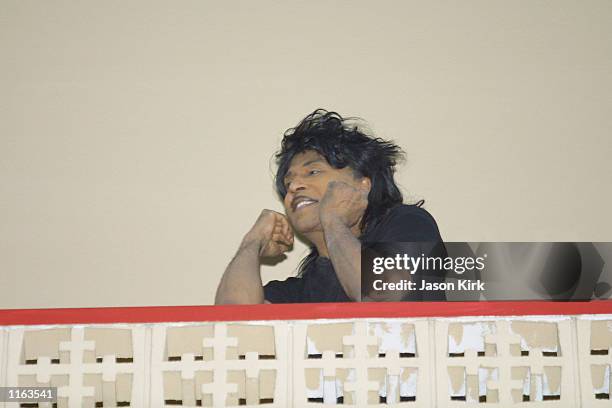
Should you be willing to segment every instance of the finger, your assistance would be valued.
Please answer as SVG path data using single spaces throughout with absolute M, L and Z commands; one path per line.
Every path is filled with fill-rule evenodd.
M 275 216 L 278 217 L 278 216 L 282 217 L 285 216 L 281 213 L 277 211 L 273 210 L 267 210 Z
M 281 251 L 281 253 L 288 252 L 290 250 L 290 246 L 282 244 L 277 244 L 279 248 Z
M 279 214 L 278 221 L 280 224 L 290 226 L 289 220 L 285 214 Z
M 278 214 L 275 219 L 275 226 L 284 227 L 285 225 L 289 225 L 289 222 L 285 215 L 281 214 Z
M 342 181 L 337 180 L 333 180 L 328 183 L 328 187 L 337 190 L 348 189 L 354 189 L 354 187 L 347 183 Z
M 283 224 L 282 230 L 283 234 L 289 238 L 289 239 L 293 240 L 293 231 L 292 227 L 290 223 L 286 217 L 283 217 L 283 221 L 282 226 Z
M 284 217 L 278 216 L 275 221 L 275 230 L 282 231 L 285 227 L 286 224 L 288 224 Z
M 288 236 L 290 235 L 290 227 L 288 222 L 284 222 L 282 226 L 282 231 L 283 235 Z
M 283 214 L 277 213 L 279 212 L 272 210 L 266 209 L 262 211 L 262 216 L 264 216 L 276 222 L 276 220 Z
M 283 237 L 289 242 L 291 242 L 293 238 L 293 234 L 290 227 L 286 226 L 275 226 L 275 227 L 271 233 L 279 235 Z
M 284 216 L 284 215 L 276 211 L 270 210 L 269 211 L 270 213 L 273 218 L 273 221 L 275 225 L 282 223 Z
M 289 246 L 293 245 L 292 244 L 291 240 L 289 240 L 284 236 L 281 234 L 273 234 L 272 239 L 275 242 L 279 244 L 283 244 Z
M 271 246 L 274 251 L 275 252 L 279 250 L 282 250 L 282 252 L 286 252 L 286 251 L 290 250 L 291 246 L 287 244 L 282 242 L 278 242 L 272 241 L 271 244 Z
M 292 243 L 294 242 L 294 234 L 292 230 L 290 228 L 287 232 L 286 236 L 288 240 Z

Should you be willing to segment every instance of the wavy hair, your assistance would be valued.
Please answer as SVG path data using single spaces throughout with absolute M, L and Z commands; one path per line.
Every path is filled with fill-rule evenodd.
M 310 150 L 315 151 L 325 158 L 332 167 L 339 169 L 349 166 L 355 177 L 368 177 L 371 181 L 371 187 L 368 197 L 368 204 L 360 225 L 361 239 L 369 233 L 392 208 L 403 203 L 403 197 L 394 179 L 396 165 L 405 158 L 401 148 L 392 142 L 368 135 L 353 122 L 360 120 L 359 118 L 344 118 L 336 112 L 330 112 L 324 109 L 317 109 L 302 120 L 297 126 L 286 131 L 281 143 L 281 148 L 275 155 L 277 170 L 275 178 L 275 186 L 280 198 L 284 199 L 287 192 L 283 181 L 294 155 Z M 310 254 L 301 262 L 299 269 L 301 275 L 306 268 L 318 255 L 316 248 L 312 246 Z

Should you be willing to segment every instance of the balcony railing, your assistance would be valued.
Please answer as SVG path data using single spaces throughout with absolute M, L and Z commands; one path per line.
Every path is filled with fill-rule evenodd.
M 589 302 L 482 302 L 322 304 L 21 310 L 0 310 L 0 386 L 57 386 L 59 395 L 57 403 L 28 403 L 20 406 L 95 407 L 135 407 L 212 406 L 321 407 L 331 405 L 370 407 L 612 407 L 612 301 Z M 19 407 L 19 403 L 0 403 L 0 407 Z

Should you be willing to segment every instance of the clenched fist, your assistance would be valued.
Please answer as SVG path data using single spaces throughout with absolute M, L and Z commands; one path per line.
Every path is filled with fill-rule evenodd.
M 257 245 L 260 257 L 276 257 L 286 252 L 292 247 L 294 240 L 294 235 L 286 216 L 273 210 L 264 209 L 261 213 L 254 225 L 244 238 L 242 246 L 253 245 Z
M 320 203 L 319 210 L 319 215 L 322 225 L 328 221 L 337 219 L 350 228 L 358 224 L 362 218 L 368 205 L 368 198 L 369 188 L 358 189 L 344 182 L 338 181 L 329 181 L 327 189 Z

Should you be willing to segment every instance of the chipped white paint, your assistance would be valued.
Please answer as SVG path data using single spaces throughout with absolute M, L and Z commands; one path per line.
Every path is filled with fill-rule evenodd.
M 412 332 L 408 335 L 403 335 L 402 328 L 402 322 L 396 322 L 374 323 L 370 323 L 370 332 L 380 339 L 379 346 L 379 350 L 383 353 L 389 350 L 397 350 L 402 353 L 416 353 L 415 342 L 415 338 Z
M 460 342 L 452 335 L 448 335 L 449 343 L 449 353 L 463 353 L 467 350 L 484 351 L 485 347 L 485 342 L 484 340 L 486 335 L 493 334 L 493 325 L 490 323 L 476 322 L 474 323 L 462 325 L 462 334 Z
M 105 401 L 108 406 L 116 405 L 117 400 L 109 401 L 115 394 L 115 388 L 104 387 L 105 384 L 114 384 L 119 374 L 130 374 L 132 391 L 144 388 L 144 349 L 135 349 L 130 357 L 133 361 L 129 363 L 117 363 L 114 355 L 102 355 L 96 352 L 95 341 L 85 340 L 87 329 L 100 329 L 99 325 L 86 326 L 69 326 L 70 338 L 63 341 L 55 341 L 50 347 L 56 351 L 50 354 L 33 356 L 29 356 L 29 360 L 35 360 L 36 364 L 26 364 L 27 355 L 24 346 L 25 336 L 36 331 L 36 327 L 9 329 L 7 357 L 8 361 L 6 379 L 6 386 L 58 386 L 59 406 L 78 407 L 97 401 Z M 143 343 L 145 327 L 135 326 L 130 329 L 133 344 Z M 97 375 L 101 378 L 100 388 L 85 384 L 85 375 Z M 132 392 L 130 400 L 133 406 L 142 403 L 143 392 Z M 91 352 L 99 362 L 85 362 L 86 352 Z M 120 329 L 119 326 L 105 326 L 108 330 L 125 330 L 124 326 Z
M 463 325 L 464 338 L 456 344 L 455 352 L 460 351 L 465 354 L 453 355 L 452 347 L 446 348 L 445 340 L 451 346 L 449 328 L 453 324 L 456 332 L 457 321 L 451 319 L 437 320 L 436 325 L 436 361 L 437 381 L 438 385 L 444 384 L 451 394 L 466 401 L 448 401 L 448 397 L 441 393 L 437 394 L 437 406 L 452 406 L 467 402 L 477 403 L 483 398 L 488 406 L 511 406 L 523 403 L 521 394 L 528 392 L 530 406 L 535 406 L 544 399 L 543 367 L 560 367 L 562 396 L 559 400 L 545 401 L 548 406 L 578 406 L 575 390 L 577 378 L 573 369 L 575 354 L 573 350 L 573 328 L 571 319 L 561 319 L 554 321 L 556 332 L 561 344 L 559 348 L 566 351 L 560 355 L 544 357 L 541 349 L 532 349 L 527 356 L 521 355 L 519 347 L 524 343 L 523 339 L 511 330 L 513 322 L 534 321 L 522 318 L 490 320 L 482 318 L 476 325 L 474 318 L 458 323 Z M 512 377 L 512 370 L 518 367 L 529 367 L 526 377 L 519 381 Z M 484 355 L 485 345 L 494 345 L 496 351 L 494 355 Z M 490 377 L 482 368 L 497 368 L 496 377 Z M 492 323 L 496 328 L 489 330 L 482 329 Z M 549 324 L 546 318 L 540 318 L 541 324 Z M 448 370 L 448 366 L 456 368 L 452 375 Z M 517 393 L 512 391 L 518 389 L 524 391 Z M 524 383 L 531 384 L 527 388 Z
M 606 365 L 605 367 L 604 365 L 604 370 L 603 381 L 601 387 L 594 387 L 594 390 L 595 394 L 610 394 L 611 385 L 610 380 L 611 382 L 611 367 L 610 365 Z
M 407 397 L 416 397 L 417 393 L 417 384 L 418 376 L 416 372 L 411 372 L 406 380 L 407 381 L 400 382 L 400 395 Z M 402 368 L 402 375 L 404 370 L 407 370 L 404 368 Z M 423 381 L 423 379 L 420 380 Z M 401 373 L 400 376 L 401 378 Z
M 610 384 L 610 365 L 612 365 L 612 349 L 608 348 L 607 354 L 601 355 L 593 355 L 591 345 L 593 341 L 591 334 L 591 328 L 592 324 L 603 321 L 608 330 L 608 339 L 596 339 L 600 342 L 612 342 L 612 316 L 592 315 L 587 316 L 583 316 L 577 320 L 577 339 L 578 349 L 576 366 L 580 374 L 580 389 L 582 401 L 582 405 L 589 408 L 610 407 L 612 403 L 611 400 L 601 399 L 596 398 L 596 395 L 603 391 L 608 390 L 607 394 L 611 399 L 610 392 L 612 388 Z M 599 378 L 594 377 L 594 371 L 599 374 Z M 603 367 L 603 370 L 596 370 L 596 367 Z
M 261 350 L 245 348 L 254 340 L 229 333 L 231 322 L 205 323 L 200 322 L 136 325 L 11 326 L 0 328 L 0 385 L 58 385 L 62 397 L 57 407 L 91 407 L 101 401 L 106 408 L 126 398 L 132 407 L 166 407 L 166 400 L 180 400 L 184 406 L 227 406 L 247 402 L 247 408 L 265 403 L 266 407 L 318 407 L 337 404 L 339 400 L 351 406 L 444 407 L 479 406 L 488 407 L 611 407 L 612 401 L 608 397 L 612 388 L 612 316 L 524 316 L 497 318 L 485 317 L 430 319 L 359 319 L 241 322 L 236 324 L 272 327 L 275 354 L 261 359 Z M 555 341 L 530 347 L 530 342 L 513 329 L 514 322 L 532 322 L 537 332 L 539 324 L 548 325 L 542 336 L 549 332 L 551 322 L 556 334 Z M 109 345 L 88 335 L 92 329 L 129 330 L 128 344 Z M 180 356 L 168 356 L 168 332 L 169 328 L 185 328 L 185 337 Z M 327 339 L 309 338 L 307 328 L 327 324 L 348 324 L 351 331 L 312 331 Z M 460 336 L 450 334 L 449 326 L 461 324 Z M 131 350 L 130 361 L 117 360 L 125 350 Z M 591 337 L 591 325 L 597 323 L 598 331 L 596 340 Z M 521 378 L 512 375 L 512 369 L 525 368 Z M 315 376 L 309 387 L 306 373 L 310 370 Z M 101 381 L 92 385 L 90 375 L 98 375 Z M 50 335 L 57 329 L 67 330 L 65 334 Z M 0 403 L 0 408 L 15 406 Z M 597 344 L 598 350 L 592 350 L 591 344 Z M 325 348 L 334 343 L 334 350 Z

